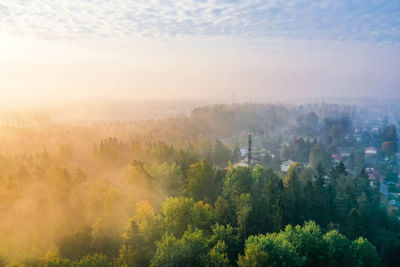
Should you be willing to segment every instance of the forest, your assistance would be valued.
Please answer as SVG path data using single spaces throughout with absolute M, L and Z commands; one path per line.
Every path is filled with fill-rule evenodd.
M 377 107 L 372 108 L 321 103 L 304 105 L 252 104 L 211 105 L 193 108 L 189 114 L 139 120 L 109 120 L 71 121 L 59 120 L 45 111 L 1 112 L 0 132 L 0 266 L 228 266 L 396 266 L 400 260 L 400 224 L 397 211 L 382 201 L 381 184 L 391 181 L 390 190 L 397 190 L 397 141 L 398 109 L 385 114 Z M 249 133 L 253 136 L 254 158 L 252 164 L 246 164 L 246 154 Z M 372 163 L 386 178 L 372 180 L 367 168 Z M 364 155 L 365 146 L 379 147 L 375 160 Z M 336 161 L 330 157 L 344 151 L 347 147 L 350 155 Z M 287 171 L 282 171 L 280 164 L 289 159 L 293 160 Z

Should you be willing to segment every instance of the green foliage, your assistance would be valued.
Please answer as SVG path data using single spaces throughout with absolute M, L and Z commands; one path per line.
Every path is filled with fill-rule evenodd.
M 241 248 L 241 243 L 239 237 L 235 232 L 234 228 L 229 224 L 225 226 L 217 223 L 217 224 L 213 226 L 212 233 L 208 241 L 210 247 L 214 247 L 223 244 L 224 248 L 224 253 L 226 253 L 231 263 L 234 264 L 236 261 Z
M 326 249 L 326 254 L 327 258 L 326 265 L 329 266 L 351 266 L 352 262 L 351 261 L 350 241 L 336 230 L 334 230 L 324 234 L 323 238 L 327 245 Z
M 359 238 L 351 243 L 348 239 L 335 230 L 329 232 L 323 235 L 319 227 L 315 222 L 310 221 L 305 223 L 303 227 L 288 225 L 285 230 L 278 233 L 254 236 L 250 236 L 246 241 L 245 254 L 239 256 L 238 266 L 243 266 L 339 266 L 379 266 L 379 260 L 375 247 L 365 239 Z
M 192 230 L 190 229 L 184 233 L 181 239 L 176 239 L 173 235 L 167 234 L 163 237 L 161 241 L 157 242 L 157 249 L 154 257 L 151 262 L 151 266 L 204 266 L 208 263 L 207 255 L 209 250 L 205 239 L 201 230 Z
M 379 207 L 379 191 L 370 186 L 368 176 L 362 169 L 369 160 L 364 155 L 365 142 L 353 145 L 353 153 L 346 162 L 348 168 L 342 163 L 331 168 L 330 154 L 340 152 L 338 145 L 345 146 L 351 143 L 352 125 L 348 118 L 325 119 L 323 129 L 319 117 L 308 108 L 294 112 L 285 108 L 247 105 L 232 107 L 221 106 L 196 109 L 189 118 L 151 121 L 141 124 L 116 122 L 93 125 L 89 132 L 83 125 L 75 128 L 53 126 L 37 132 L 44 144 L 37 145 L 35 133 L 32 138 L 24 128 L 5 127 L 2 145 L 11 148 L 15 145 L 8 136 L 13 136 L 24 144 L 21 150 L 24 155 L 0 155 L 0 210 L 6 219 L 1 225 L 1 251 L 23 251 L 20 266 L 36 266 L 37 258 L 52 244 L 58 245 L 58 252 L 50 253 L 40 259 L 40 266 L 111 266 L 160 266 L 265 266 L 336 266 L 379 265 L 376 249 L 366 238 L 375 244 L 385 265 L 395 265 L 398 261 L 400 224 L 395 213 L 389 215 L 386 209 Z M 224 169 L 229 161 L 237 162 L 240 156 L 240 147 L 246 143 L 249 129 L 253 135 L 256 148 L 262 143 L 262 157 L 261 163 L 274 169 L 257 166 Z M 385 153 L 394 154 L 397 135 L 395 127 L 389 126 L 380 134 L 363 133 L 376 148 L 381 140 L 388 143 L 382 147 Z M 296 162 L 286 174 L 279 172 L 281 161 L 277 155 L 281 147 L 283 156 L 305 164 L 309 158 L 310 168 Z M 377 163 L 387 178 L 397 179 L 397 164 Z M 9 254 L 0 265 L 10 262 L 18 255 Z M 297 128 L 287 128 L 286 121 L 293 123 L 297 116 Z M 75 143 L 70 134 L 84 139 Z M 36 152 L 37 147 L 47 147 L 42 151 Z M 293 134 L 306 136 L 292 139 Z M 92 151 L 87 156 L 79 151 Z M 27 255 L 34 255 L 32 260 L 26 260 Z M 209 142 L 223 137 L 224 141 Z M 106 138 L 110 134 L 118 137 Z
M 216 201 L 214 205 L 214 211 L 215 217 L 218 222 L 222 224 L 228 224 L 230 223 L 236 225 L 236 214 L 234 206 L 234 203 L 226 198 L 221 196 L 219 196 Z
M 160 217 L 155 215 L 151 204 L 147 202 L 141 202 L 136 209 L 136 214 L 124 236 L 122 245 L 119 252 L 119 256 L 116 261 L 116 266 L 148 266 L 155 252 L 155 243 L 162 235 L 162 222 Z
M 248 192 L 247 194 L 241 194 L 239 200 L 237 214 L 237 219 L 239 228 L 239 232 L 243 235 L 242 236 L 244 240 L 247 236 L 247 234 L 246 230 L 250 213 L 252 211 L 251 200 L 251 196 Z
M 6 265 L 8 267 L 26 267 L 28 266 L 24 263 L 13 262 Z M 62 267 L 66 267 L 70 265 L 68 265 L 59 265 Z M 54 264 L 53 266 L 55 266 Z
M 68 259 L 62 258 L 59 257 L 57 252 L 53 251 L 48 251 L 45 256 L 46 257 L 41 258 L 40 262 L 40 266 L 47 267 L 112 267 L 112 264 L 105 255 L 101 254 L 87 255 L 78 260 L 72 261 Z
M 395 125 L 389 125 L 383 129 L 382 137 L 382 141 L 384 142 L 388 141 L 392 141 L 397 142 L 398 139 L 397 134 L 397 130 Z
M 234 154 L 233 151 L 226 146 L 219 140 L 217 139 L 215 142 L 215 144 L 212 153 L 212 159 L 214 164 L 222 168 L 226 166 L 228 162 L 228 161 L 236 159 Z
M 167 159 L 172 159 L 173 157 L 174 151 L 175 153 L 173 146 L 164 142 L 160 141 L 154 143 L 149 152 L 151 160 L 152 159 L 154 160 L 152 161 L 158 163 L 162 163 Z
M 206 266 L 213 267 L 226 267 L 231 266 L 226 252 L 227 250 L 227 246 L 226 246 L 224 241 L 218 241 L 216 245 L 210 250 L 207 256 L 207 261 Z
M 165 162 L 161 164 L 154 163 L 151 167 L 149 171 L 152 177 L 156 179 L 158 184 L 165 190 L 166 194 L 172 196 L 176 196 L 180 194 L 183 188 L 184 184 L 184 174 L 181 166 L 175 163 L 169 164 Z
M 311 167 L 315 169 L 316 168 L 318 164 L 322 164 L 322 165 L 324 169 L 328 169 L 330 166 L 330 159 L 327 152 L 326 148 L 323 143 L 319 142 L 312 147 L 310 154 L 309 160 Z
M 247 167 L 236 167 L 238 168 L 233 168 L 228 171 L 225 178 L 223 188 L 223 195 L 226 196 L 232 197 L 237 196 L 239 196 L 244 193 L 249 193 L 252 187 L 253 181 L 251 171 L 251 169 Z
M 79 259 L 84 256 L 92 253 L 91 245 L 92 241 L 92 227 L 85 227 L 74 233 L 66 236 L 60 241 L 59 246 L 59 252 L 61 257 L 70 259 L 74 260 Z
M 215 168 L 212 167 L 206 160 L 202 160 L 201 162 L 191 165 L 187 171 L 187 182 L 185 190 L 187 195 L 191 197 L 197 201 L 202 200 L 206 202 L 214 202 L 219 192 L 220 185 L 217 180 Z
M 211 206 L 202 202 L 196 202 L 192 199 L 180 197 L 170 197 L 163 203 L 162 208 L 162 212 L 164 216 L 163 221 L 166 231 L 171 233 L 176 236 L 179 237 L 191 226 L 209 231 L 210 231 L 214 221 L 213 211 Z
M 322 237 L 322 233 L 319 226 L 313 221 L 310 221 L 305 223 L 303 227 L 297 226 L 293 227 L 290 225 L 286 226 L 285 231 L 280 233 L 284 239 L 291 243 L 296 249 L 297 254 L 305 258 L 305 265 L 316 266 L 323 266 L 325 262 L 326 256 L 326 245 Z
M 0 267 L 5 267 L 6 265 L 6 259 L 4 258 L 2 253 L 0 251 Z
M 352 242 L 351 246 L 353 262 L 353 266 L 366 266 L 368 267 L 379 266 L 379 260 L 376 249 L 375 248 L 371 243 L 364 238 L 361 237 L 356 240 Z
M 40 259 L 40 265 L 46 267 L 69 267 L 73 264 L 72 263 L 69 259 L 61 258 L 57 249 L 53 249 L 46 252 L 45 256 Z
M 272 266 L 272 264 L 276 264 L 276 266 L 279 266 L 276 262 L 272 263 L 269 259 L 269 254 L 265 251 L 264 251 L 257 247 L 257 245 L 250 242 L 249 241 L 246 245 L 245 256 L 239 255 L 238 266 L 243 267 L 247 267 L 268 266 Z
M 276 234 L 265 234 L 267 235 L 250 236 L 246 242 L 245 255 L 239 257 L 238 265 L 241 266 L 300 266 L 302 263 L 302 258 L 297 255 L 295 248 L 291 243 L 284 239 L 282 235 Z
M 296 165 L 290 167 L 284 180 L 284 193 L 285 191 L 284 200 L 284 218 L 288 224 L 289 222 L 293 223 L 301 223 L 301 217 L 303 205 L 302 202 L 302 187 L 298 177 L 298 169 Z
M 74 262 L 72 263 L 72 267 L 111 267 L 113 266 L 111 262 L 109 262 L 106 256 L 101 254 L 95 254 L 91 256 L 90 255 L 82 257 L 79 262 Z

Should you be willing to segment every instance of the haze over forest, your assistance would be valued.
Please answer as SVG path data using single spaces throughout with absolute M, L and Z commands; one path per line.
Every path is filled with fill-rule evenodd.
M 0 267 L 60 267 L 225 266 L 398 266 L 400 261 L 400 155 L 399 151 L 400 97 L 400 1 L 331 1 L 221 0 L 171 1 L 165 0 L 137 1 L 77 0 L 45 1 L 39 0 L 17 1 L 0 0 Z

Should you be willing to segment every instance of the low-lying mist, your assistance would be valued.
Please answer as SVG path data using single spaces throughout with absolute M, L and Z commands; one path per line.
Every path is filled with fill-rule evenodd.
M 231 162 L 238 162 L 241 147 L 246 146 L 248 133 L 253 132 L 255 145 L 275 147 L 279 151 L 281 142 L 291 137 L 299 122 L 298 115 L 316 112 L 321 118 L 325 116 L 339 117 L 344 114 L 356 122 L 360 115 L 373 114 L 377 109 L 329 104 L 286 105 L 250 104 L 214 105 L 197 107 L 198 103 L 182 102 L 178 105 L 164 102 L 156 102 L 131 106 L 126 102 L 121 104 L 113 103 L 91 106 L 74 105 L 57 108 L 33 108 L 22 110 L 3 110 L 0 115 L 0 253 L 8 262 L 41 258 L 49 251 L 55 250 L 63 257 L 72 258 L 93 253 L 104 253 L 113 258 L 117 257 L 119 248 L 130 221 L 134 217 L 137 204 L 147 200 L 156 211 L 160 211 L 161 203 L 168 197 L 182 193 L 189 166 L 204 158 L 221 170 Z

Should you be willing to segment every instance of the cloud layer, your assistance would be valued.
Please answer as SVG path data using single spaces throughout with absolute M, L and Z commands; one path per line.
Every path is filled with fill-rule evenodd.
M 190 37 L 229 37 L 249 39 L 267 38 L 313 40 L 350 40 L 395 43 L 400 43 L 400 2 L 383 0 L 360 1 L 348 0 L 281 1 L 277 0 L 264 1 L 258 0 L 217 0 L 175 1 L 158 0 L 146 1 L 70 0 L 58 1 L 44 0 L 18 1 L 0 0 L 0 31 L 15 35 L 30 36 L 46 39 L 97 38 L 140 38 L 156 40 L 164 40 Z

